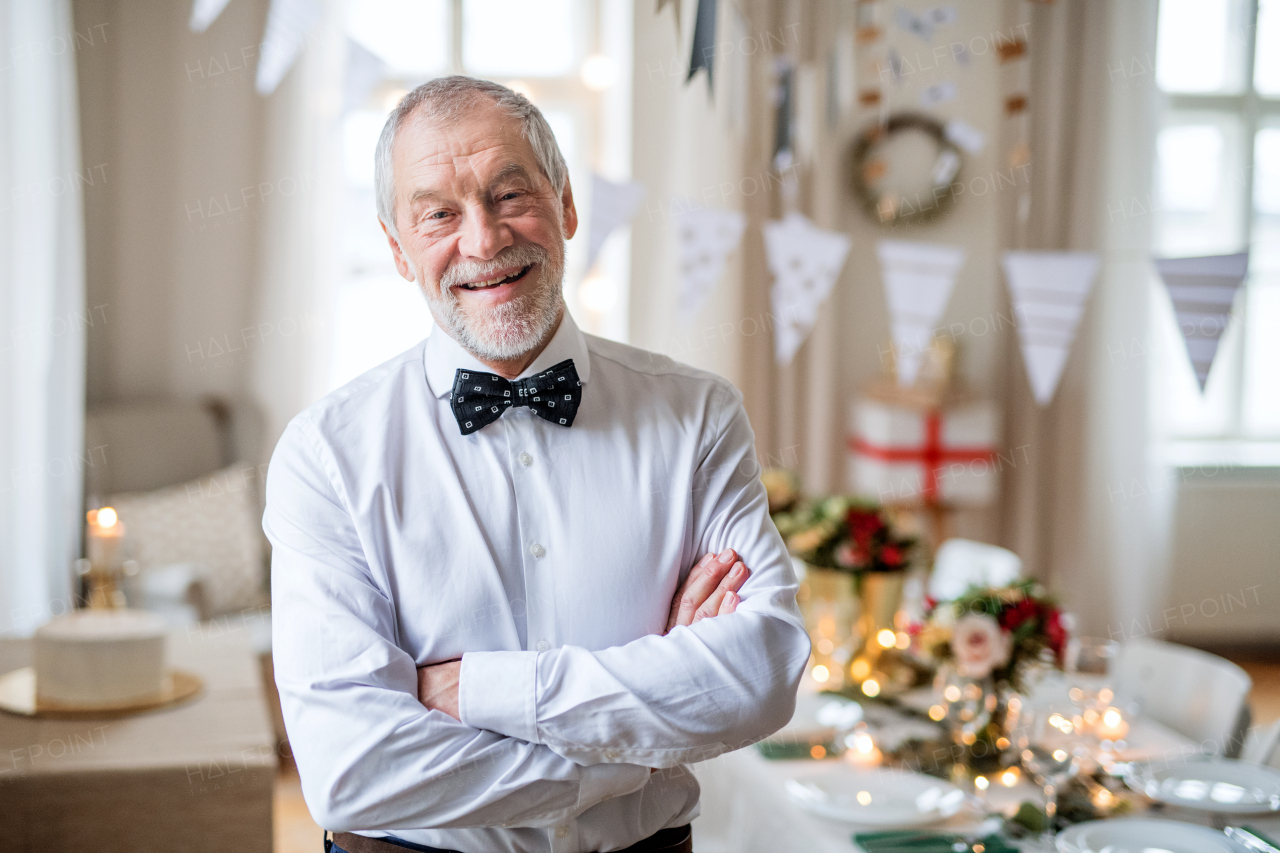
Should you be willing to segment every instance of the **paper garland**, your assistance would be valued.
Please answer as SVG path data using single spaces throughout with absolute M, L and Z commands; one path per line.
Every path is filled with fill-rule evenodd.
M 191 16 L 189 22 L 189 27 L 192 32 L 200 33 L 205 32 L 208 28 L 219 16 L 228 4 L 229 0 L 194 0 Z
M 257 69 L 256 88 L 261 95 L 271 95 L 292 65 L 301 49 L 306 35 L 321 18 L 321 10 L 316 0 L 271 0 Z
M 1245 252 L 1238 254 L 1155 260 L 1155 265 L 1168 291 L 1189 358 L 1203 393 L 1222 336 L 1230 319 L 1232 305 L 1237 291 L 1247 273 L 1249 254 Z
M 588 255 L 586 268 L 590 269 L 594 264 L 605 241 L 614 230 L 629 223 L 646 192 L 643 185 L 635 183 L 614 183 L 592 172 L 591 212 L 588 233 Z
M 679 260 L 678 287 L 678 314 L 681 325 L 688 326 L 703 307 L 723 274 L 727 257 L 739 244 L 746 226 L 746 216 L 738 211 L 696 206 L 692 201 L 677 201 L 672 208 L 683 211 L 672 217 L 676 232 Z
M 1014 251 L 1004 253 L 1002 260 L 1017 322 L 1017 329 L 1029 381 L 1037 403 L 1043 407 L 1052 400 L 1099 267 L 1098 255 L 1090 252 L 1047 252 Z
M 685 83 L 691 80 L 699 69 L 705 68 L 709 95 L 714 93 L 713 81 L 715 50 L 717 0 L 698 0 L 692 44 L 692 51 L 688 76 Z
M 890 318 L 898 383 L 906 388 L 914 384 L 924 355 L 932 342 L 935 330 L 952 292 L 956 276 L 966 257 L 966 251 L 960 247 L 921 242 L 882 240 L 877 245 Z
M 768 222 L 763 227 L 768 266 L 775 279 L 770 293 L 775 325 L 775 358 L 779 365 L 788 365 L 817 320 L 819 308 L 829 295 L 841 271 L 850 248 L 850 238 L 845 234 L 823 230 L 802 215 L 793 212 L 781 220 Z

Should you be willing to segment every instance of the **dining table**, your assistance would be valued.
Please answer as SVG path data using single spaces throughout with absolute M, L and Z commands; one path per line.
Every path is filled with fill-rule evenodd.
M 847 774 L 858 771 L 852 751 L 820 758 L 769 758 L 768 742 L 729 752 L 693 767 L 702 790 L 700 816 L 693 822 L 694 848 L 700 853 L 863 853 L 853 835 L 883 829 L 825 817 L 799 805 L 793 788 L 828 774 Z M 995 833 L 1015 849 L 1026 851 L 1056 851 L 1054 838 L 1037 835 L 1016 839 L 1007 822 L 1024 802 L 1043 803 L 1041 789 L 1022 774 L 993 778 L 986 790 L 968 789 L 966 805 L 955 815 L 923 829 L 979 838 Z M 864 730 L 884 748 L 883 767 L 893 767 L 892 744 L 928 734 L 932 722 L 918 710 L 929 703 L 927 688 L 901 701 L 861 701 Z M 1124 748 L 1109 757 L 1118 765 L 1196 760 L 1201 756 L 1199 744 L 1149 718 L 1133 717 Z M 801 691 L 791 723 L 770 740 L 775 743 L 801 732 L 818 730 L 818 711 L 833 700 L 809 682 Z M 1206 811 L 1171 806 L 1134 796 L 1137 807 L 1125 817 L 1152 817 L 1206 827 L 1225 823 L 1222 817 Z M 1275 838 L 1280 837 L 1280 812 L 1230 821 L 1246 823 Z

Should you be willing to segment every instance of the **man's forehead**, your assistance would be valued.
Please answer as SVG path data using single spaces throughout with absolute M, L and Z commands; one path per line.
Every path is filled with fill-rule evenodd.
M 398 166 L 408 173 L 460 174 L 495 173 L 515 174 L 536 172 L 536 162 L 531 148 L 521 133 L 520 122 L 512 118 L 481 115 L 442 125 L 428 125 L 423 122 L 410 122 L 397 137 L 394 155 Z

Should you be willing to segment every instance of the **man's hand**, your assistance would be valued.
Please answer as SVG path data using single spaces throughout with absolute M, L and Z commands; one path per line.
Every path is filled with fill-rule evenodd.
M 718 556 L 713 553 L 706 554 L 693 568 L 673 599 L 664 635 L 678 625 L 691 625 L 705 618 L 733 613 L 739 600 L 737 592 L 750 575 L 750 570 L 741 562 L 733 549 L 727 549 Z
M 459 700 L 459 684 L 461 660 L 452 660 L 436 664 L 418 667 L 418 697 L 421 703 L 430 710 L 438 710 L 460 721 Z

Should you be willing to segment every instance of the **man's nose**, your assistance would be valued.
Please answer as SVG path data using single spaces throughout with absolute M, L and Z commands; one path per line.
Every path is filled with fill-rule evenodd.
M 461 236 L 458 248 L 462 256 L 485 260 L 489 260 L 514 242 L 509 228 L 493 212 L 482 205 L 476 205 L 465 212 Z

